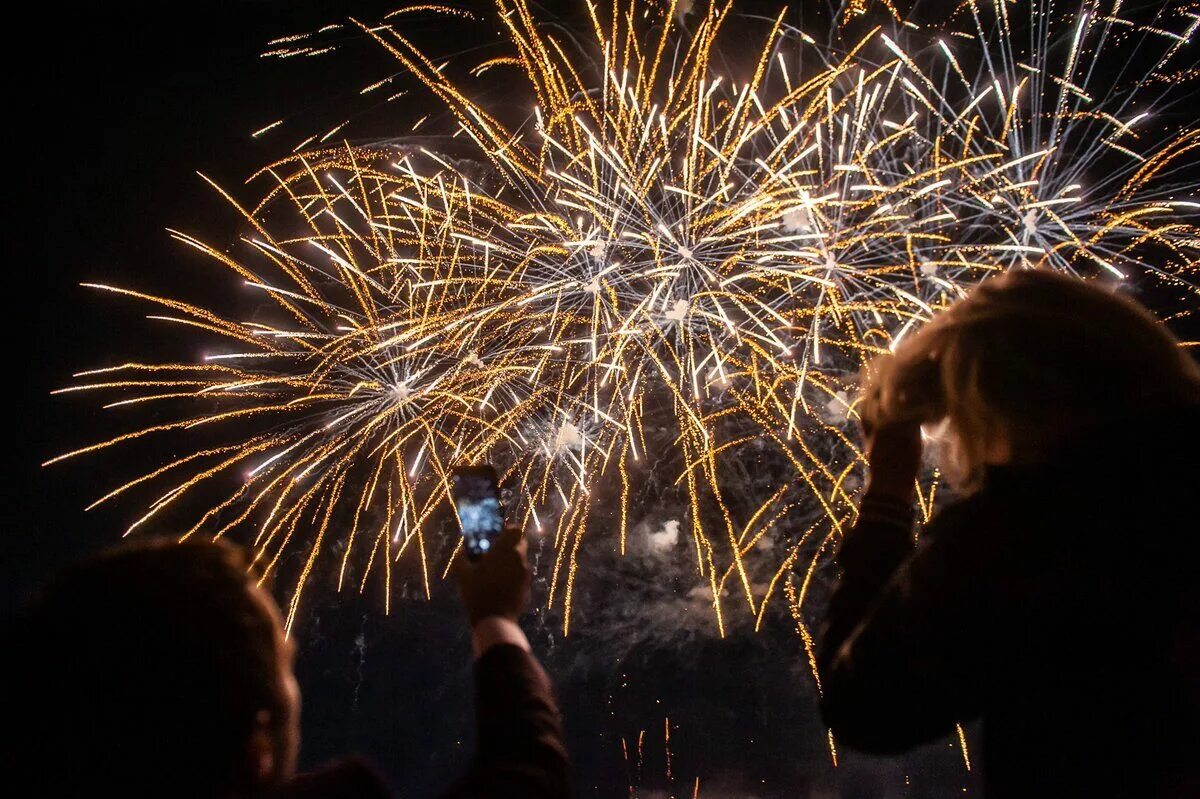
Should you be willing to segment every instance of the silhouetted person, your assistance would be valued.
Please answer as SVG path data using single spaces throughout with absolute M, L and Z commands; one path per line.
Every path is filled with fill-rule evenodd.
M 272 797 L 384 797 L 390 794 L 382 780 L 361 760 L 347 758 L 311 775 L 294 775 L 299 739 L 299 690 L 292 671 L 293 645 L 285 638 L 279 611 L 269 594 L 258 585 L 243 551 L 225 543 L 155 541 L 118 548 L 85 562 L 52 585 L 26 618 L 18 637 L 19 675 L 8 687 L 30 710 L 3 723 L 21 739 L 17 772 L 32 775 L 32 796 Z M 486 556 L 459 569 L 461 595 L 474 631 L 478 750 L 473 768 L 448 797 L 567 797 L 567 763 L 558 713 L 549 682 L 515 621 L 527 606 L 530 576 L 519 531 L 509 529 Z
M 1141 307 L 1091 284 L 1041 271 L 1021 271 L 990 280 L 869 367 L 861 408 L 871 478 L 854 523 L 836 556 L 844 574 L 832 598 L 819 652 L 824 716 L 839 744 L 877 753 L 897 752 L 951 733 L 955 723 L 982 718 L 984 780 L 988 797 L 1200 797 L 1200 520 L 1200 371 L 1172 336 Z M 914 489 L 922 456 L 922 424 L 960 497 L 917 528 Z

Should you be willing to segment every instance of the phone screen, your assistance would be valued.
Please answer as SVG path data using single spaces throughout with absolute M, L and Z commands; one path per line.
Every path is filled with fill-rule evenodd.
M 504 526 L 497 477 L 494 470 L 489 466 L 476 467 L 465 467 L 455 470 L 452 476 L 455 505 L 469 556 L 473 559 L 485 555 Z

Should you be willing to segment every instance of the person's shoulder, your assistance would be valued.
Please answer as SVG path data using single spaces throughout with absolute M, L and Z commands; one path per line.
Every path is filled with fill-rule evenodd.
M 297 775 L 270 795 L 270 799 L 390 799 L 392 793 L 387 783 L 376 768 L 362 756 L 353 755 L 334 761 L 315 770 Z
M 998 562 L 1008 560 L 1013 551 L 1021 547 L 1020 541 L 1027 535 L 1036 535 L 1031 529 L 1030 511 L 1010 490 L 985 483 L 979 490 L 964 496 L 950 498 L 935 511 L 919 532 L 919 550 L 931 563 L 956 564 L 965 573 L 975 573 L 985 566 L 988 571 Z
M 1006 496 L 1007 491 L 993 483 L 989 475 L 989 480 L 976 491 L 965 495 L 948 497 L 938 502 L 939 506 L 925 527 L 927 534 L 938 537 L 951 537 L 970 530 L 994 527 L 1002 520 L 1010 503 Z

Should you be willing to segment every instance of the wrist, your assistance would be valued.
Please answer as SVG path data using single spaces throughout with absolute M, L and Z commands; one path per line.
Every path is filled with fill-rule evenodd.
M 479 608 L 475 609 L 467 608 L 468 624 L 473 627 L 489 619 L 502 618 L 517 624 L 519 618 L 519 614 L 504 610 L 493 608 Z
M 532 651 L 528 640 L 515 620 L 507 615 L 495 614 L 485 616 L 472 623 L 472 645 L 476 658 L 480 657 L 489 649 L 498 645 L 514 645 L 526 651 Z

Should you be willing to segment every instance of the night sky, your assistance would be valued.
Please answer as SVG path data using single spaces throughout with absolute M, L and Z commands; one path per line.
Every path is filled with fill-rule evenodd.
M 50 397 L 77 369 L 171 352 L 178 340 L 141 319 L 144 308 L 90 293 L 77 283 L 88 280 L 206 297 L 229 286 L 200 256 L 169 239 L 167 226 L 195 233 L 211 243 L 233 242 L 242 229 L 226 204 L 195 174 L 199 170 L 235 191 L 254 169 L 292 148 L 301 129 L 322 130 L 347 107 L 361 109 L 352 130 L 359 139 L 395 134 L 395 108 L 371 110 L 354 98 L 358 87 L 390 71 L 385 56 L 365 42 L 350 43 L 334 58 L 274 60 L 259 57 L 269 39 L 353 16 L 374 20 L 398 3 L 371 0 L 337 3 L 248 1 L 65 12 L 48 6 L 18 30 L 38 55 L 17 54 L 10 38 L 8 132 L 21 140 L 8 146 L 7 296 L 14 317 L 35 316 L 13 329 L 7 356 L 18 360 L 11 390 L 21 403 L 8 422 L 16 445 L 7 449 L 8 473 L 18 477 L 15 496 L 5 507 L 3 578 L 6 615 L 55 567 L 114 542 L 132 512 L 126 503 L 87 513 L 82 508 L 123 469 L 121 453 L 41 469 L 40 461 L 121 427 L 88 396 Z M 643 551 L 623 561 L 600 555 L 580 588 L 578 634 L 561 641 L 555 620 L 532 616 L 526 627 L 560 689 L 580 796 L 690 795 L 699 776 L 702 796 L 941 796 L 979 785 L 949 741 L 935 744 L 901 760 L 843 757 L 832 769 L 801 644 L 785 612 L 757 635 L 735 627 L 724 641 L 716 637 L 709 607 L 688 597 L 690 571 L 665 568 L 659 551 Z M 433 795 L 463 770 L 471 749 L 470 656 L 465 625 L 449 584 L 437 585 L 433 601 L 397 596 L 385 617 L 378 594 L 337 593 L 317 583 L 297 624 L 298 670 L 304 697 L 304 764 L 309 765 L 354 750 L 374 758 L 403 796 Z M 416 33 L 449 54 L 480 46 L 456 25 L 452 35 L 431 27 Z M 251 139 L 250 132 L 281 117 L 299 121 L 288 136 Z M 670 779 L 663 731 L 670 720 Z

